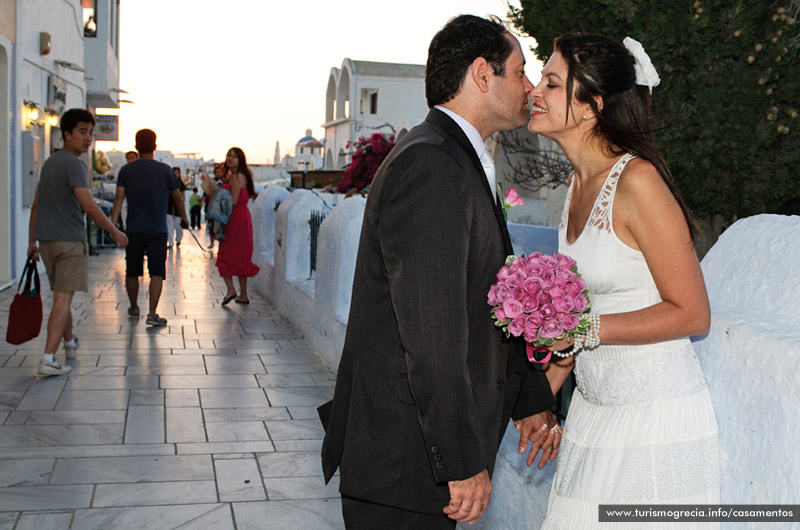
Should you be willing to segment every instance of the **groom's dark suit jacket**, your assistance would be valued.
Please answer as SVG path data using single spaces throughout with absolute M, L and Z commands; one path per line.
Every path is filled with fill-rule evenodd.
M 433 108 L 424 122 L 399 141 L 376 174 L 367 200 L 357 260 L 349 320 L 322 457 L 326 481 L 339 469 L 341 494 L 421 512 L 440 514 L 449 501 L 448 481 L 466 479 L 487 468 L 492 471 L 500 441 L 510 417 L 519 418 L 551 408 L 554 400 L 544 374 L 526 360 L 523 343 L 504 341 L 490 316 L 487 294 L 512 247 L 502 212 L 494 201 L 476 152 L 459 126 L 444 113 Z

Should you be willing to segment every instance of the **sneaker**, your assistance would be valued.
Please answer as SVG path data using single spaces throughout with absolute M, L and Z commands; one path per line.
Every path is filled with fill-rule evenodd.
M 76 356 L 76 352 L 80 345 L 80 341 L 78 336 L 73 335 L 72 343 L 65 341 L 64 343 L 64 347 L 66 359 L 74 359 Z
M 161 317 L 157 314 L 147 314 L 146 325 L 159 326 L 166 326 L 168 321 L 165 318 Z
M 72 368 L 67 365 L 63 365 L 58 358 L 51 362 L 41 358 L 38 367 L 38 374 L 47 376 L 54 375 L 66 375 L 71 373 Z

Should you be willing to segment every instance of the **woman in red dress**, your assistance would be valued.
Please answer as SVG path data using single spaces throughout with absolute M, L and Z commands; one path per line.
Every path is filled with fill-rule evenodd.
M 225 163 L 228 171 L 227 181 L 222 187 L 230 191 L 233 201 L 233 209 L 228 223 L 224 229 L 225 240 L 220 240 L 216 265 L 228 289 L 221 305 L 226 305 L 235 299 L 236 303 L 249 304 L 247 289 L 247 278 L 255 276 L 260 269 L 252 262 L 253 246 L 253 232 L 251 215 L 247 206 L 248 200 L 256 195 L 251 172 L 247 166 L 244 152 L 239 147 L 232 147 L 227 154 Z M 238 296 L 233 283 L 233 275 L 238 278 L 240 292 Z

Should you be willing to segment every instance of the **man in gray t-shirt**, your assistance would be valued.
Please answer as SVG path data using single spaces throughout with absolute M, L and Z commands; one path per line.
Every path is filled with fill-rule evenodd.
M 56 351 L 63 336 L 66 359 L 75 358 L 79 338 L 72 333 L 72 317 L 70 305 L 75 291 L 88 291 L 88 247 L 84 221 L 84 212 L 101 228 L 107 231 L 114 242 L 120 247 L 126 247 L 128 238 L 114 226 L 94 201 L 89 188 L 89 179 L 86 166 L 78 157 L 89 150 L 93 142 L 94 116 L 84 109 L 70 109 L 60 118 L 64 148 L 48 158 L 43 165 L 30 217 L 28 256 L 38 261 L 41 255 L 53 294 L 53 305 L 48 321 L 44 355 L 38 366 L 39 375 L 58 375 L 71 373 L 71 367 L 56 359 Z

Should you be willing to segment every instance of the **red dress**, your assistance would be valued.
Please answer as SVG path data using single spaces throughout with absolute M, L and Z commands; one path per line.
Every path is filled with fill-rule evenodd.
M 224 230 L 225 239 L 219 241 L 219 247 L 216 265 L 221 277 L 231 277 L 235 276 L 252 277 L 258 273 L 260 268 L 252 262 L 253 246 L 253 232 L 251 215 L 247 206 L 249 197 L 246 187 L 242 187 L 236 200 L 229 221 Z M 221 187 L 230 191 L 232 185 L 226 184 Z

